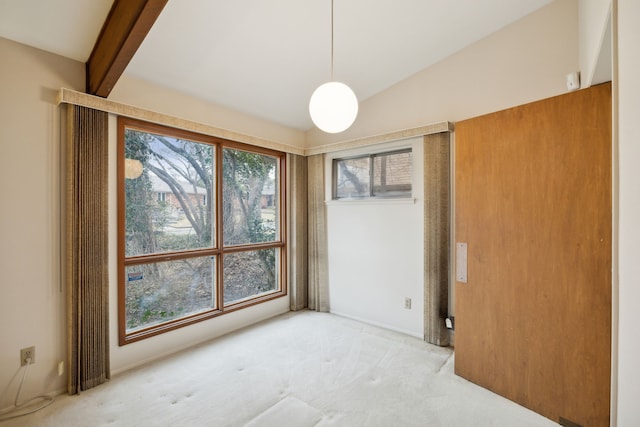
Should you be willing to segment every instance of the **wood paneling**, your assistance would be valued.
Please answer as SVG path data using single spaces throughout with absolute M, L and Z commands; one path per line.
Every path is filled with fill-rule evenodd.
M 557 422 L 562 417 L 584 426 L 608 426 L 610 409 L 611 273 L 611 85 L 606 84 L 457 123 L 455 165 L 456 212 L 455 216 L 456 242 L 468 242 L 468 283 L 456 283 L 456 353 L 455 370 L 457 374 L 529 408 Z

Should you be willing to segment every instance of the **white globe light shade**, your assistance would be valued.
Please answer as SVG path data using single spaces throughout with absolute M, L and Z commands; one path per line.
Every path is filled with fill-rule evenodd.
M 338 133 L 343 131 L 350 127 L 356 119 L 358 111 L 358 101 L 353 91 L 346 85 L 342 83 L 333 81 L 324 84 L 318 87 L 312 94 L 309 104 L 309 110 L 312 120 L 317 127 L 327 133 Z

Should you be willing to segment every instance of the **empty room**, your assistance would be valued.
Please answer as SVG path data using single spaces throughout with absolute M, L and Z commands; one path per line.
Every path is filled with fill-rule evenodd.
M 206 426 L 640 426 L 640 344 L 635 327 L 640 323 L 640 266 L 635 259 L 640 238 L 640 168 L 635 164 L 640 157 L 639 4 L 634 0 L 463 0 L 452 2 L 429 0 L 296 0 L 229 2 L 218 0 L 0 0 L 0 170 L 2 174 L 0 218 L 0 425 L 12 426 Z

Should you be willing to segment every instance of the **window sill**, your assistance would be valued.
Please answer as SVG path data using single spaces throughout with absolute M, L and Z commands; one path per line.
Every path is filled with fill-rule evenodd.
M 413 205 L 417 204 L 418 200 L 417 198 L 361 198 L 363 199 L 355 198 L 346 198 L 342 199 L 328 200 L 324 202 L 328 206 L 337 206 L 360 205 L 382 205 L 380 204 L 389 205 Z

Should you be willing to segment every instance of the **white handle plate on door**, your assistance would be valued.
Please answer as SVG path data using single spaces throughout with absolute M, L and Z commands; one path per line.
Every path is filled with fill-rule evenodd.
M 467 283 L 467 243 L 456 242 L 456 279 L 458 282 Z

